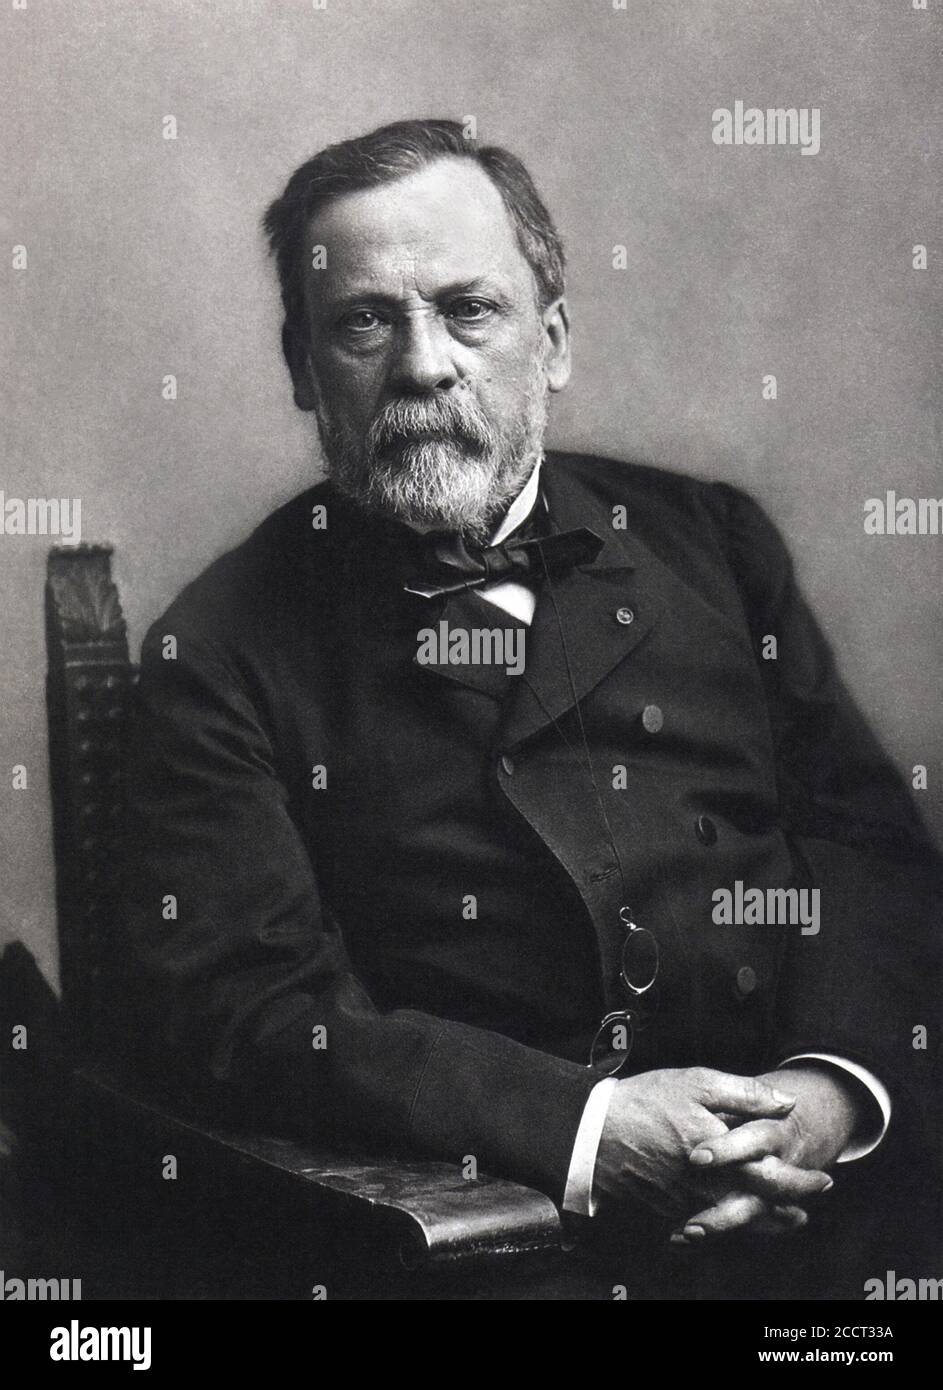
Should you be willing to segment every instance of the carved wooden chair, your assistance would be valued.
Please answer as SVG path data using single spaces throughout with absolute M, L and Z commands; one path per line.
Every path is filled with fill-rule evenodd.
M 533 1290 L 564 1272 L 560 1215 L 548 1196 L 485 1174 L 470 1182 L 453 1165 L 392 1156 L 310 1148 L 272 1135 L 226 1132 L 149 1093 L 117 1059 L 109 1020 L 121 991 L 116 943 L 121 930 L 113 899 L 117 833 L 122 815 L 122 728 L 136 672 L 130 661 L 125 622 L 110 571 L 110 546 L 55 547 L 49 555 L 46 595 L 49 733 L 63 1011 L 70 1090 L 69 1142 L 84 1202 L 122 1211 L 129 1239 L 134 1218 L 159 1224 L 169 1183 L 154 1183 L 155 1164 L 173 1154 L 181 1175 L 199 1174 L 190 1203 L 179 1203 L 190 1238 L 242 1251 L 236 1259 L 275 1242 L 278 1276 L 264 1286 L 281 1296 L 312 1297 L 312 1287 L 356 1297 L 489 1297 L 539 1297 Z M 167 1257 L 155 1236 L 150 1255 Z M 227 1296 L 211 1284 L 210 1296 Z

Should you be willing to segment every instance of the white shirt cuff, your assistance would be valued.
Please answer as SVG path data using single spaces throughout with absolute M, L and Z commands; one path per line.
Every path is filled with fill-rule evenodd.
M 563 1209 L 589 1217 L 595 1215 L 597 1205 L 592 1192 L 597 1155 L 612 1093 L 617 1083 L 617 1078 L 611 1077 L 599 1082 L 590 1093 L 587 1099 L 575 1140 L 564 1193 Z
M 595 1215 L 597 1204 L 593 1196 L 593 1182 L 598 1151 L 612 1093 L 617 1083 L 617 1078 L 605 1078 L 593 1088 L 586 1102 L 576 1136 L 569 1167 L 562 1206 L 564 1210 L 590 1217 Z M 882 1120 L 880 1131 L 870 1139 L 850 1141 L 836 1162 L 850 1162 L 865 1156 L 876 1148 L 883 1139 L 889 1125 L 892 1109 L 890 1097 L 886 1087 L 868 1070 L 859 1064 L 833 1054 L 807 1053 L 787 1057 L 780 1065 L 795 1061 L 818 1060 L 831 1064 L 851 1074 L 870 1092 L 881 1112 Z
M 835 1162 L 839 1163 L 852 1161 L 864 1157 L 875 1149 L 884 1138 L 890 1121 L 892 1108 L 889 1093 L 882 1083 L 867 1069 L 856 1063 L 832 1054 L 808 1053 L 787 1057 L 780 1065 L 795 1061 L 808 1060 L 819 1060 L 833 1065 L 851 1074 L 869 1090 L 881 1112 L 882 1124 L 879 1132 L 870 1139 L 850 1141 Z

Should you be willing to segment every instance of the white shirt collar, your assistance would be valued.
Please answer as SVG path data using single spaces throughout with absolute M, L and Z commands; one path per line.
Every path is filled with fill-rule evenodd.
M 499 544 L 521 524 L 528 517 L 537 499 L 542 457 L 537 461 L 526 484 L 514 500 L 491 539 L 491 545 Z

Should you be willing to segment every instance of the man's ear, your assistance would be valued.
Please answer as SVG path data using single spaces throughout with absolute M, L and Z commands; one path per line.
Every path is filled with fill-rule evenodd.
M 569 381 L 571 369 L 570 350 L 570 331 L 568 310 L 565 298 L 561 296 L 542 311 L 542 322 L 547 350 L 544 365 L 546 378 L 549 390 L 555 392 L 562 391 Z
M 282 329 L 282 343 L 283 353 L 291 375 L 294 391 L 294 400 L 299 409 L 307 411 L 315 409 L 315 398 L 313 378 L 307 341 L 286 320 Z

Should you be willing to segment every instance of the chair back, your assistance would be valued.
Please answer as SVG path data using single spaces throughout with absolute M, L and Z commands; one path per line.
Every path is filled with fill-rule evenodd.
M 80 1057 L 95 1055 L 107 1047 L 110 1017 L 116 1004 L 116 978 L 115 908 L 123 811 L 122 766 L 126 712 L 136 672 L 129 659 L 126 625 L 111 572 L 112 547 L 105 545 L 54 546 L 48 558 L 46 592 L 47 702 L 61 984 L 65 1019 Z

